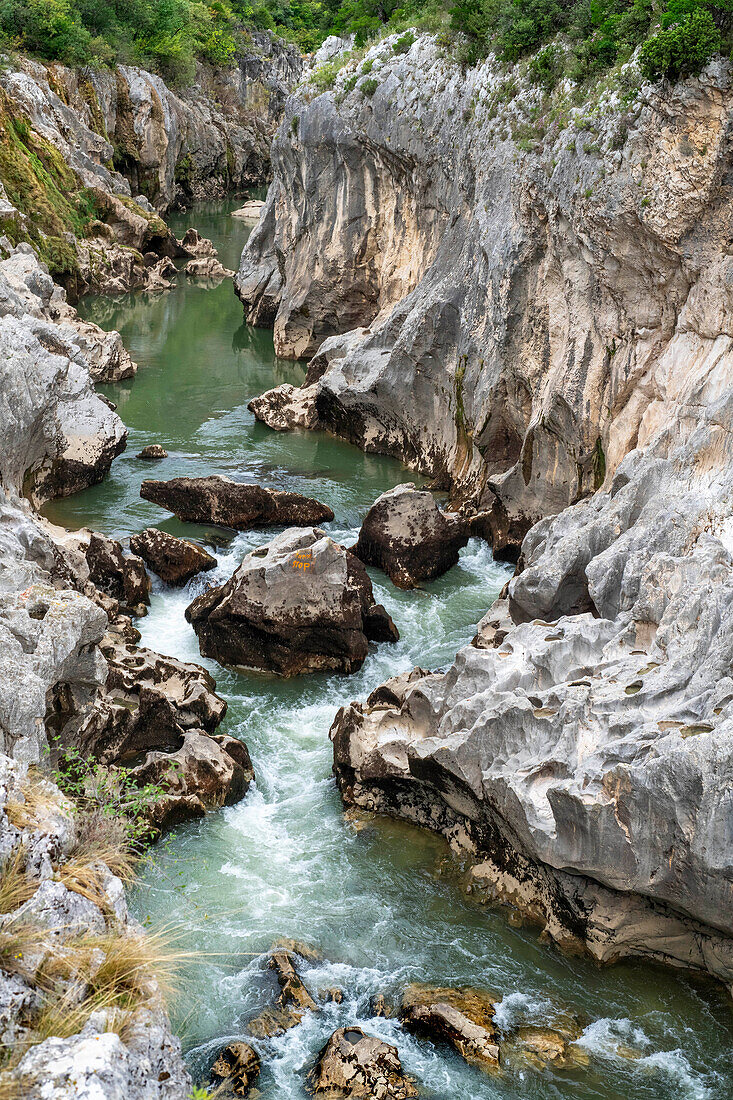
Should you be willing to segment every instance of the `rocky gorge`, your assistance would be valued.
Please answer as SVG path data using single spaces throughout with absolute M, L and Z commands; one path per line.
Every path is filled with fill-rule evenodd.
M 590 104 L 562 103 L 521 142 L 519 125 L 537 116 L 542 93 L 530 83 L 510 89 L 492 60 L 463 75 L 427 35 L 403 52 L 389 38 L 370 50 L 362 67 L 346 55 L 329 91 L 303 90 L 290 101 L 273 149 L 274 179 L 262 217 L 245 250 L 235 285 L 251 322 L 274 322 L 277 354 L 312 357 L 303 387 L 280 386 L 251 404 L 256 416 L 278 430 L 325 428 L 368 450 L 394 454 L 450 491 L 454 506 L 485 514 L 484 532 L 497 552 L 520 554 L 515 577 L 486 618 L 488 630 L 445 673 L 404 675 L 339 713 L 332 729 L 335 770 L 346 803 L 397 815 L 441 831 L 475 860 L 475 883 L 527 912 L 554 939 L 607 961 L 637 953 L 707 970 L 730 984 L 731 826 L 729 676 L 731 346 L 728 193 L 731 114 L 729 67 L 719 62 L 675 89 L 634 84 L 633 62 Z
M 634 84 L 633 65 L 597 100 L 522 138 L 541 93 L 526 84 L 510 96 L 493 61 L 463 73 L 431 35 L 418 35 L 404 48 L 388 37 L 358 58 L 330 39 L 333 89 L 300 77 L 300 59 L 278 45 L 179 96 L 131 68 L 88 75 L 24 63 L 1 76 L 38 136 L 62 132 L 75 178 L 104 173 L 71 122 L 114 136 L 107 217 L 146 224 L 141 268 L 168 282 L 164 260 L 234 266 L 226 233 L 208 240 L 161 218 L 177 203 L 263 179 L 274 124 L 271 191 L 243 253 L 236 285 L 250 321 L 275 325 L 275 354 L 311 359 L 290 371 L 236 314 L 230 285 L 178 283 L 163 316 L 153 294 L 73 306 L 38 257 L 39 243 L 0 239 L 0 669 L 0 1035 L 14 1054 L 0 1069 L 9 1097 L 187 1099 L 209 1080 L 234 1095 L 295 1096 L 715 1096 L 727 1088 L 727 999 L 648 965 L 660 962 L 731 985 L 730 868 L 730 350 L 726 222 L 728 65 L 720 62 L 673 90 Z M 166 1016 L 164 931 L 174 919 L 203 966 L 186 971 L 186 1013 Z M 144 802 L 145 844 L 167 832 L 138 868 L 137 887 L 111 820 L 125 799 Z M 70 291 L 126 289 L 135 282 L 74 281 L 53 272 Z M 587 963 L 636 959 L 604 976 Z M 134 155 L 116 147 L 132 122 Z M 442 834 L 459 858 L 421 831 Z M 273 90 L 260 102 L 250 80 Z

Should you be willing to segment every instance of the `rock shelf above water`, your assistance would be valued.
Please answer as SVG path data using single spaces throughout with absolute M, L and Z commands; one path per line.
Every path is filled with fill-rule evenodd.
M 239 483 L 218 475 L 198 478 L 177 478 L 167 481 L 146 480 L 141 484 L 140 496 L 171 511 L 181 520 L 193 522 L 218 524 L 240 530 L 273 526 L 308 526 L 333 520 L 334 514 L 331 508 L 314 499 L 300 494 L 264 488 L 258 485 Z

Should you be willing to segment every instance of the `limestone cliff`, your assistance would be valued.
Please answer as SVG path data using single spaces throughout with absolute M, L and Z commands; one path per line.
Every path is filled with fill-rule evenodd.
M 491 60 L 465 74 L 425 35 L 405 54 L 394 53 L 391 38 L 370 50 L 364 68 L 353 62 L 341 68 L 333 89 L 318 95 L 308 83 L 290 100 L 272 151 L 274 177 L 266 208 L 244 252 L 236 283 L 250 321 L 273 322 L 279 356 L 316 356 L 303 391 L 279 389 L 255 411 L 273 427 L 317 423 L 370 450 L 390 452 L 486 509 L 497 501 L 513 521 L 493 541 L 516 543 L 531 523 L 606 484 L 627 451 L 648 441 L 675 401 L 675 376 L 686 362 L 705 372 L 730 348 L 729 294 L 730 176 L 727 170 L 733 102 L 727 63 L 712 64 L 701 78 L 670 88 L 642 86 L 632 63 L 618 75 L 617 85 L 578 107 L 562 87 L 549 102 L 537 87 L 507 76 Z
M 335 771 L 345 802 L 404 817 L 436 829 L 473 854 L 472 884 L 519 907 L 553 938 L 605 961 L 639 954 L 706 970 L 733 983 L 733 865 L 731 628 L 733 367 L 730 140 L 733 102 L 727 62 L 711 64 L 701 77 L 672 87 L 639 87 L 633 64 L 622 68 L 615 85 L 578 107 L 562 87 L 552 101 L 489 62 L 464 74 L 425 35 L 403 56 L 387 41 L 370 51 L 365 69 L 347 63 L 327 93 L 305 85 L 289 104 L 273 150 L 274 180 L 262 218 L 243 255 L 236 286 L 252 321 L 274 320 L 278 354 L 313 356 L 303 389 L 281 386 L 253 402 L 254 412 L 274 428 L 324 427 L 367 449 L 392 453 L 453 489 L 454 500 L 487 513 L 486 531 L 497 551 L 521 552 L 514 580 L 447 672 L 400 677 L 339 713 L 332 729 Z
M 71 69 L 18 57 L 6 61 L 0 74 L 0 225 L 14 242 L 29 241 L 49 265 L 52 274 L 72 292 L 114 291 L 140 285 L 159 290 L 167 287 L 168 259 L 156 267 L 155 260 L 193 254 L 182 251 L 159 216 L 173 206 L 263 183 L 269 175 L 269 145 L 287 93 L 301 73 L 300 55 L 265 34 L 254 34 L 251 51 L 230 68 L 199 67 L 194 85 L 174 93 L 160 77 L 134 67 Z

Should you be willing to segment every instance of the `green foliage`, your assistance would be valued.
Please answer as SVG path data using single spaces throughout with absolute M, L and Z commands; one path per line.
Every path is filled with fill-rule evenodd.
M 375 92 L 380 82 L 375 77 L 369 77 L 361 82 L 359 88 L 363 95 L 370 98 Z
M 415 40 L 415 36 L 412 32 L 408 31 L 397 39 L 393 46 L 393 51 L 397 54 L 405 54 L 409 51 Z
M 532 54 L 528 67 L 530 79 L 550 92 L 568 68 L 568 75 L 578 83 L 627 58 L 641 44 L 641 70 L 646 79 L 675 78 L 700 71 L 711 57 L 720 50 L 729 51 L 733 43 L 733 0 L 667 0 L 660 14 L 651 0 L 456 0 L 451 10 L 451 27 L 464 36 L 463 60 L 470 65 L 494 51 L 502 61 L 513 62 Z M 556 45 L 545 45 L 559 33 L 565 34 L 569 47 L 569 69 L 563 51 Z M 655 34 L 655 21 L 658 17 L 662 27 Z
M 641 52 L 640 67 L 643 75 L 650 80 L 657 80 L 664 77 L 674 80 L 689 74 L 698 74 L 714 54 L 720 50 L 723 44 L 723 36 L 715 21 L 714 12 L 705 7 L 672 0 L 662 21 L 663 29 L 644 44 Z
M 140 787 L 124 768 L 106 767 L 83 755 L 74 747 L 61 751 L 53 778 L 62 791 L 87 813 L 96 812 L 115 819 L 123 827 L 129 846 L 136 850 L 155 838 L 156 831 L 150 824 L 149 816 L 151 808 L 165 793 L 165 787 L 160 784 L 146 784 Z

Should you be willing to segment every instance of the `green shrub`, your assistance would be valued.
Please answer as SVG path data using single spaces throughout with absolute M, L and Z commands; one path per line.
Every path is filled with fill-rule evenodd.
M 369 78 L 362 81 L 359 88 L 363 95 L 367 97 L 371 97 L 377 89 L 379 82 L 376 78 Z
M 412 32 L 408 31 L 397 39 L 393 44 L 393 51 L 397 54 L 407 54 L 415 41 L 415 36 Z
M 373 68 L 374 64 L 374 59 L 368 57 L 363 63 L 361 67 L 361 74 L 365 75 L 371 72 Z
M 641 51 L 640 66 L 643 76 L 652 81 L 665 77 L 674 80 L 689 74 L 698 74 L 715 53 L 721 49 L 723 39 L 710 11 L 700 8 L 681 15 L 680 21 L 666 27 L 646 42 Z
M 562 50 L 555 45 L 548 45 L 538 51 L 531 59 L 528 66 L 529 76 L 533 83 L 538 84 L 548 93 L 552 91 L 564 73 L 564 55 Z

